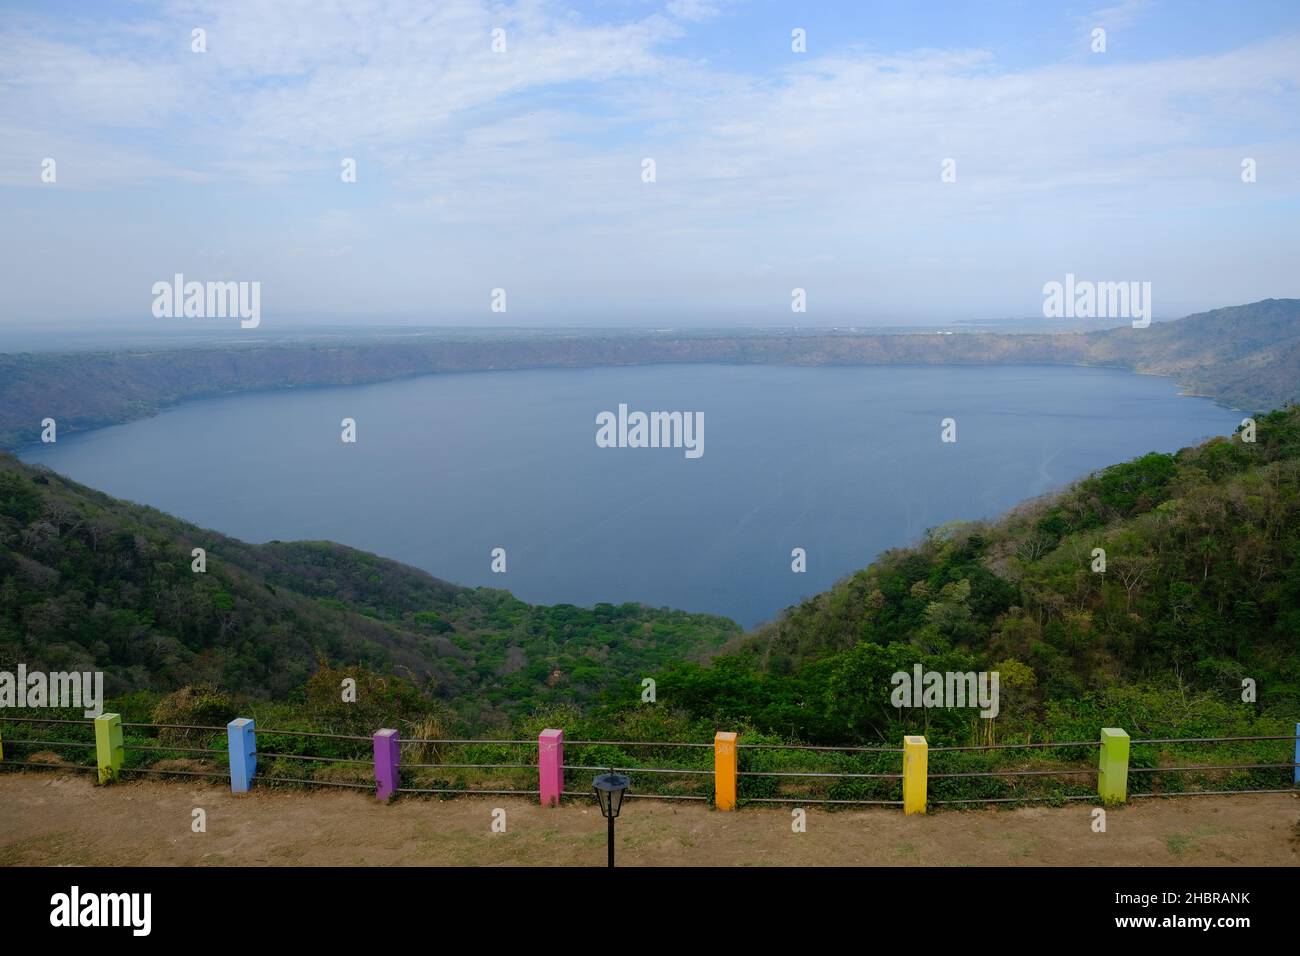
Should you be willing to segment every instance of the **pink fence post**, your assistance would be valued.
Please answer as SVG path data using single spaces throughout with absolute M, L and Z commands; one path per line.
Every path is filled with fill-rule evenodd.
M 558 806 L 563 788 L 563 731 L 556 729 L 545 729 L 540 733 L 538 744 L 540 794 L 542 806 Z
M 374 768 L 376 784 L 376 794 L 379 800 L 386 802 L 392 798 L 400 784 L 399 774 L 400 748 L 398 731 L 394 729 L 381 729 L 373 734 Z

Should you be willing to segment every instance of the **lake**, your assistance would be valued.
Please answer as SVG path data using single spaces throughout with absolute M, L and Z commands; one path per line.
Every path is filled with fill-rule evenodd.
M 764 366 L 663 365 L 636 367 L 467 373 L 424 377 L 365 386 L 252 393 L 186 403 L 152 418 L 28 448 L 21 455 L 96 488 L 249 541 L 330 539 L 408 563 L 454 583 L 506 588 L 530 603 L 630 602 L 720 613 L 752 626 L 945 521 L 989 517 L 1095 470 L 1153 450 L 1170 451 L 1234 429 L 1242 414 L 1179 393 L 1172 380 L 1104 369 L 1061 367 L 925 367 L 791 368 Z M 596 417 L 624 403 L 631 410 L 703 413 L 705 453 L 693 459 L 681 448 L 597 447 Z M 357 443 L 342 443 L 340 421 L 356 419 Z M 806 549 L 807 573 L 791 572 L 793 548 Z M 491 551 L 506 549 L 506 573 L 491 572 Z M 956 419 L 956 443 L 940 441 L 944 418 Z

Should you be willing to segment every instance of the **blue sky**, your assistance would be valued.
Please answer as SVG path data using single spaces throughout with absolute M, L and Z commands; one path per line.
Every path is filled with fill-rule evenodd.
M 92 324 L 102 331 L 150 321 L 151 285 L 181 271 L 188 279 L 261 281 L 264 328 L 315 320 L 473 325 L 859 325 L 945 322 L 1040 315 L 1043 284 L 1070 273 L 1100 281 L 1151 281 L 1157 318 L 1268 297 L 1300 296 L 1296 249 L 1300 233 L 1300 3 L 1115 2 L 1111 4 L 593 0 L 589 2 L 184 2 L 5 4 L 0 13 L 0 270 L 6 291 L 0 328 Z M 790 313 L 791 289 L 807 289 L 808 313 Z M 508 312 L 489 311 L 491 289 L 506 289 Z M 358 161 L 357 183 L 341 182 L 342 159 Z M 206 30 L 207 52 L 191 52 L 192 29 Z M 791 51 L 792 29 L 806 30 L 807 53 Z M 1241 161 L 1256 160 L 1257 182 L 1241 182 Z M 1106 29 L 1106 52 L 1091 51 L 1093 28 Z M 492 29 L 505 29 L 506 51 L 491 52 Z M 956 182 L 940 181 L 943 160 L 956 160 Z M 44 159 L 56 160 L 57 181 L 41 182 Z M 641 181 L 643 159 L 656 161 L 656 182 Z

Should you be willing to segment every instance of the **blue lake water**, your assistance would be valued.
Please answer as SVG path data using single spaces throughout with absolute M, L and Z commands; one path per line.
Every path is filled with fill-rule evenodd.
M 916 542 L 927 529 L 951 520 L 993 517 L 1024 499 L 1051 491 L 1095 469 L 1154 450 L 1169 451 L 1233 430 L 1242 416 L 1205 400 L 1180 396 L 1173 381 L 1114 370 L 1059 367 L 790 368 L 757 366 L 684 365 L 472 373 L 424 377 L 366 386 L 254 393 L 186 403 L 158 416 L 26 449 L 22 456 L 110 494 L 143 503 L 248 541 L 330 539 L 406 562 L 455 583 L 507 588 L 526 601 L 545 603 L 637 602 L 720 613 L 752 626 L 872 561 L 883 549 Z M 689 460 L 680 448 L 597 448 L 596 415 L 622 403 L 632 410 L 704 412 L 704 455 Z M 356 419 L 358 442 L 341 443 L 340 420 Z M 941 419 L 957 420 L 957 442 L 940 442 Z M 506 548 L 507 573 L 492 573 L 490 552 Z M 791 550 L 807 551 L 807 573 L 791 572 Z

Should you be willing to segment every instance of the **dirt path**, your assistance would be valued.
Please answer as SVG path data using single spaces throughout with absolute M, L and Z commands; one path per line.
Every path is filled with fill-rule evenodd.
M 578 801 L 550 811 L 520 798 L 460 798 L 444 801 L 409 799 L 382 807 L 368 793 L 347 791 L 263 791 L 237 797 L 222 787 L 150 780 L 96 788 L 84 774 L 0 773 L 0 865 L 601 865 L 604 861 L 606 826 L 595 807 Z M 618 823 L 620 865 L 1233 865 L 1300 865 L 1300 799 L 1286 793 L 1248 796 L 1142 800 L 1108 813 L 1107 834 L 1092 833 L 1089 806 L 953 811 L 913 818 L 885 809 L 832 812 L 808 809 L 806 833 L 792 833 L 789 809 L 757 808 L 724 814 L 699 805 L 629 800 Z M 494 808 L 505 809 L 507 833 L 491 833 Z M 193 809 L 206 811 L 207 833 L 192 832 Z

